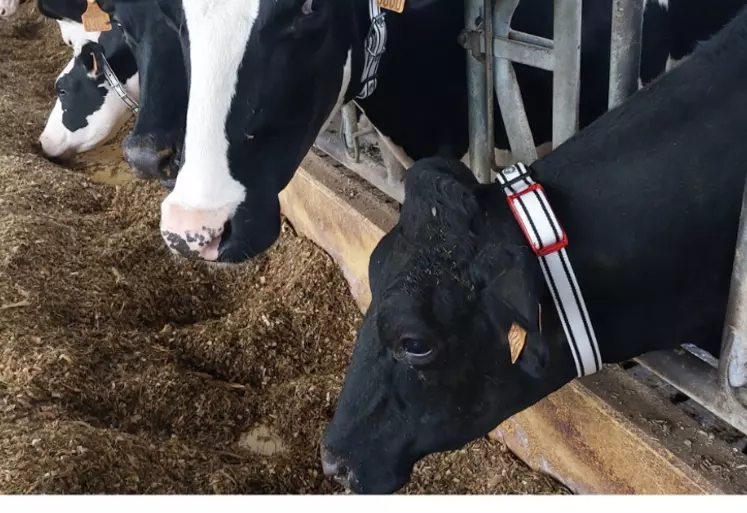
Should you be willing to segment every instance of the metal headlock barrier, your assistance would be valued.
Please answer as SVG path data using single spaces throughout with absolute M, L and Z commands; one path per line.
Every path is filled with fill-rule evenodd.
M 513 157 L 530 165 L 538 156 L 513 66 L 514 62 L 553 72 L 553 107 L 552 148 L 557 147 L 577 132 L 579 124 L 580 74 L 582 0 L 554 0 L 553 40 L 513 30 L 510 23 L 520 0 L 466 0 L 465 28 L 460 41 L 467 51 L 467 70 L 469 105 L 469 163 L 477 179 L 483 183 L 491 182 L 497 165 L 494 146 L 493 107 L 497 99 Z M 739 226 L 726 320 L 723 334 L 721 355 L 718 361 L 695 345 L 686 345 L 680 350 L 653 352 L 634 359 L 640 364 L 738 430 L 747 434 L 747 190 L 746 186 Z M 413 163 L 368 122 L 359 123 L 356 106 L 352 104 L 343 108 L 340 132 L 320 134 L 315 146 L 400 203 L 404 200 L 403 178 L 406 170 Z M 641 0 L 613 0 L 608 108 L 616 107 L 637 90 L 640 65 L 643 14 L 645 3 Z M 380 150 L 383 165 L 376 162 L 369 152 L 361 151 L 361 145 Z

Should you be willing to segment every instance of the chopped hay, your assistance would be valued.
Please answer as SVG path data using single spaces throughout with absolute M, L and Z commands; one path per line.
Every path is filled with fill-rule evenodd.
M 0 44 L 4 54 L 0 66 L 0 244 L 0 493 L 341 493 L 341 489 L 321 475 L 317 448 L 324 425 L 331 417 L 361 316 L 338 269 L 327 255 L 286 225 L 279 242 L 266 254 L 241 268 L 219 270 L 172 258 L 158 234 L 159 203 L 165 192 L 156 184 L 130 180 L 101 179 L 107 169 L 123 169 L 118 141 L 78 158 L 77 163 L 64 169 L 37 156 L 34 145 L 51 105 L 54 79 L 68 57 L 55 23 L 42 20 L 29 1 L 13 24 L 0 24 Z M 431 457 L 420 463 L 407 493 L 568 493 L 549 477 L 532 472 L 498 443 L 482 439 L 460 451 Z

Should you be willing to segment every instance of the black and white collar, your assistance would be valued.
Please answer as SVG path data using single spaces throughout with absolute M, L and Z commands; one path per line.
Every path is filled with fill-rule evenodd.
M 97 52 L 96 58 L 101 64 L 105 79 L 109 85 L 117 94 L 125 105 L 137 116 L 139 105 L 127 92 L 121 82 L 112 69 L 104 55 L 103 52 Z
M 589 375 L 602 369 L 602 361 L 594 330 L 565 248 L 568 244 L 567 236 L 557 219 L 547 199 L 543 187 L 532 179 L 525 165 L 518 163 L 499 172 L 497 178 L 505 193 L 510 207 L 525 236 L 539 260 L 542 271 L 552 296 L 574 360 L 578 377 Z
M 360 93 L 358 94 L 357 99 L 364 99 L 370 96 L 375 91 L 378 82 L 377 77 L 378 69 L 381 57 L 385 53 L 387 38 L 386 12 L 381 9 L 377 0 L 368 0 L 369 6 L 369 15 L 371 23 L 364 45 L 364 53 L 365 57 L 363 71 L 361 79 L 362 88 Z

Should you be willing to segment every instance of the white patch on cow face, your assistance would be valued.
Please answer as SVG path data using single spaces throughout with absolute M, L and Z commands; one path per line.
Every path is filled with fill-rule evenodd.
M 69 130 L 63 123 L 63 110 L 61 100 L 57 99 L 39 139 L 44 155 L 48 157 L 61 157 L 66 158 L 78 153 L 89 151 L 111 139 L 116 134 L 132 115 L 130 110 L 113 90 L 109 90 L 101 107 L 86 118 L 87 122 L 86 126 L 74 131 Z M 123 84 L 125 89 L 135 101 L 139 100 L 139 81 L 137 72 Z M 74 65 L 75 56 L 58 77 L 58 78 L 69 72 Z
M 177 177 L 174 189 L 165 199 L 162 205 L 162 220 L 164 210 L 170 205 L 176 205 L 187 210 L 213 211 L 217 210 L 228 211 L 230 218 L 246 196 L 246 188 L 231 176 L 228 159 L 229 144 L 225 131 L 225 126 L 238 80 L 238 72 L 253 26 L 258 15 L 260 0 L 182 0 L 189 34 L 191 74 L 189 98 L 184 146 L 184 164 Z
M 102 32 L 86 32 L 82 23 L 69 20 L 57 20 L 60 30 L 61 36 L 65 44 L 73 48 L 74 55 L 78 55 L 83 45 L 84 45 L 88 42 L 93 42 L 97 43 Z
M 15 14 L 19 5 L 19 0 L 0 0 L 0 19 L 8 19 Z

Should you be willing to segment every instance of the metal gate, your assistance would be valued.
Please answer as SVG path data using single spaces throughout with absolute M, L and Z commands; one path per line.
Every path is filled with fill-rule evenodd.
M 554 0 L 554 28 L 552 40 L 511 29 L 511 20 L 520 0 L 466 0 L 466 24 L 461 41 L 467 52 L 467 68 L 469 103 L 469 163 L 476 177 L 482 184 L 491 181 L 496 164 L 494 148 L 493 107 L 497 99 L 514 159 L 529 164 L 538 158 L 513 66 L 514 62 L 553 72 L 553 107 L 552 148 L 559 146 L 578 130 L 579 116 L 582 0 Z M 696 346 L 688 345 L 681 350 L 650 353 L 636 359 L 639 363 L 726 422 L 747 435 L 747 280 L 747 193 L 742 208 L 726 323 L 723 333 L 721 358 L 716 360 Z M 343 109 L 340 132 L 321 134 L 315 146 L 329 155 L 400 203 L 404 200 L 403 178 L 405 170 L 413 163 L 372 126 L 359 127 L 355 105 L 350 105 Z M 609 93 L 608 108 L 617 106 L 638 89 L 644 0 L 613 0 Z M 377 163 L 360 152 L 360 144 L 378 145 L 383 165 Z

